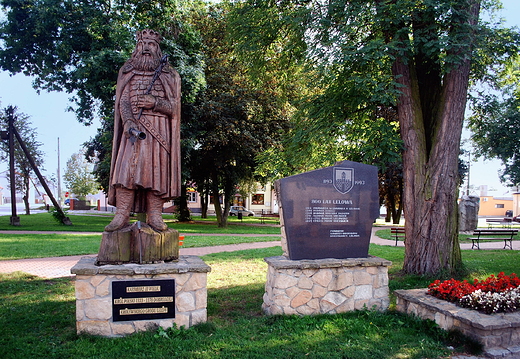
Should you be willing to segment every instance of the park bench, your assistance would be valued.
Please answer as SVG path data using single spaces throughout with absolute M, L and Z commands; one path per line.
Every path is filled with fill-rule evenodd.
M 485 219 L 487 224 L 490 229 L 495 225 L 500 226 L 504 228 L 511 228 L 512 220 L 512 218 L 506 217 L 502 219 L 492 218 Z
M 402 239 L 404 243 L 405 239 L 405 228 L 403 227 L 391 227 L 391 233 L 392 235 L 395 239 L 396 243 L 395 245 L 397 246 L 399 238 L 400 239 Z
M 505 250 L 508 246 L 512 251 L 512 240 L 514 236 L 518 233 L 518 229 L 475 229 L 472 235 L 477 237 L 471 237 L 472 243 L 472 250 L 476 246 L 477 249 L 480 249 L 479 244 L 479 240 L 504 240 L 505 245 L 504 246 Z
M 278 218 L 281 216 L 277 213 L 264 212 L 264 210 L 262 210 L 260 214 L 260 217 L 258 217 L 263 225 L 264 223 L 265 225 L 265 221 L 270 218 Z

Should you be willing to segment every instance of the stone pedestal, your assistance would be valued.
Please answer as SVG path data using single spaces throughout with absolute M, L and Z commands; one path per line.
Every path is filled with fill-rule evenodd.
M 156 262 L 177 260 L 179 256 L 179 232 L 170 228 L 165 231 L 161 232 L 154 231 L 149 225 L 139 222 L 118 231 L 110 232 L 103 232 L 100 248 L 97 260 L 97 265 L 131 263 L 156 263 Z
M 77 332 L 110 337 L 122 336 L 160 326 L 164 328 L 172 327 L 174 323 L 179 327 L 183 325 L 187 328 L 193 325 L 207 320 L 207 274 L 212 269 L 197 256 L 180 256 L 178 262 L 149 264 L 142 265 L 136 264 L 110 265 L 100 266 L 95 265 L 96 258 L 84 257 L 71 269 L 71 273 L 76 275 L 75 287 L 76 291 L 76 314 Z M 160 280 L 174 280 L 174 309 L 173 318 L 118 321 L 114 321 L 113 314 L 113 306 L 117 298 L 113 297 L 113 282 L 150 281 L 152 286 Z
M 342 259 L 292 260 L 282 256 L 265 258 L 268 265 L 267 281 L 262 308 L 266 314 L 291 314 L 310 315 L 327 313 L 332 314 L 356 310 L 365 308 L 383 310 L 387 309 L 389 304 L 388 271 L 391 262 L 377 257 Z

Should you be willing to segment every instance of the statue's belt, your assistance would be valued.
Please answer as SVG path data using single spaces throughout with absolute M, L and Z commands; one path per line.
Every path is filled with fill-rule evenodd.
M 146 119 L 146 116 L 142 116 L 142 117 L 138 119 L 138 121 L 141 125 L 145 127 L 148 133 L 152 135 L 164 149 L 169 155 L 170 153 L 170 149 L 168 145 L 168 143 L 165 139 L 157 130 L 152 124 L 151 122 Z

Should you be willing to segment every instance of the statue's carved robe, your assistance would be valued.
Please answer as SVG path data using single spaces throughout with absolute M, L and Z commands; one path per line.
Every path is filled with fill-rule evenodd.
M 117 207 L 115 188 L 121 186 L 130 189 L 136 190 L 136 194 L 133 211 L 139 213 L 146 212 L 146 191 L 152 191 L 165 200 L 169 200 L 180 195 L 180 100 L 181 94 L 179 74 L 169 66 L 165 67 L 149 93 L 157 99 L 154 109 L 144 110 L 140 120 L 137 120 L 140 109 L 136 106 L 137 96 L 145 94 L 152 80 L 154 72 L 136 70 L 129 61 L 121 69 L 118 76 L 116 95 L 114 133 L 108 203 Z M 124 122 L 130 119 L 138 125 L 138 129 L 146 134 L 146 139 L 133 142 L 124 135 Z

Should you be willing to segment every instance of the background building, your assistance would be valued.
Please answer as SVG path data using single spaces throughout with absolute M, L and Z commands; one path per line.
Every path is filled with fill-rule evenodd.
M 258 184 L 255 191 L 247 197 L 245 197 L 238 193 L 236 194 L 232 206 L 243 206 L 252 211 L 257 215 L 266 214 L 278 213 L 278 203 L 274 189 L 271 184 L 262 185 Z M 193 189 L 188 189 L 188 206 L 193 213 L 200 213 L 201 209 L 200 194 Z M 212 214 L 215 213 L 213 204 L 209 204 L 208 209 L 208 214 Z

